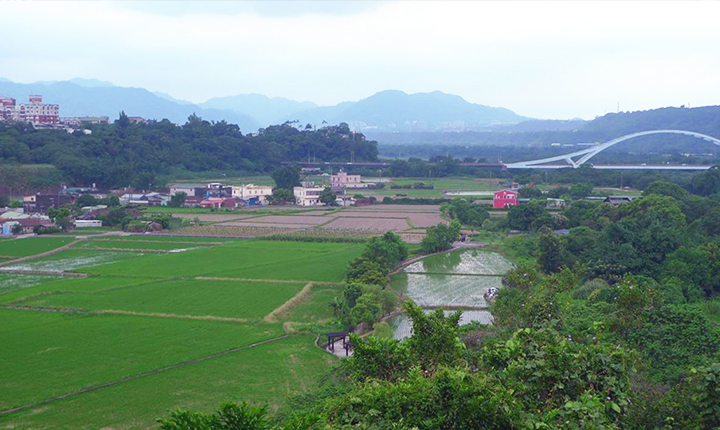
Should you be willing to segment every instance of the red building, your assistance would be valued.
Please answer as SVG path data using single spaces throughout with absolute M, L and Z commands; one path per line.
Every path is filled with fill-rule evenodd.
M 502 190 L 494 193 L 493 202 L 493 208 L 505 208 L 510 206 L 514 206 L 518 205 L 517 192 L 513 191 Z

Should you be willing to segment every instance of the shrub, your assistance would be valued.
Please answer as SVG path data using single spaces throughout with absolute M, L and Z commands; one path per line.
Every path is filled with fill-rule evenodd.
M 581 286 L 577 288 L 573 291 L 572 296 L 575 299 L 586 299 L 595 291 L 609 288 L 609 284 L 601 278 L 595 278 L 586 282 Z

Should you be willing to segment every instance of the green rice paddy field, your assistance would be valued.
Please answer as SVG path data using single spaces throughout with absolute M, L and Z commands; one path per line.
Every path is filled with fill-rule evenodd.
M 32 237 L 34 238 L 16 239 L 8 239 L 0 241 L 0 256 L 7 257 L 23 257 L 43 253 L 68 244 L 76 240 L 71 237 Z
M 0 266 L 0 428 L 41 429 L 156 428 L 155 418 L 166 416 L 169 409 L 183 407 L 210 411 L 226 401 L 245 401 L 270 404 L 272 411 L 282 407 L 288 398 L 311 390 L 332 368 L 337 359 L 316 347 L 307 324 L 326 321 L 332 316 L 327 303 L 341 291 L 338 286 L 347 263 L 361 252 L 361 244 L 275 242 L 271 241 L 141 237 L 87 238 L 69 248 L 44 257 Z M 0 255 L 25 256 L 45 252 L 72 242 L 73 238 L 33 238 L 0 242 Z M 85 277 L 66 277 L 35 274 L 1 273 L 4 269 L 70 271 L 89 275 Z M 293 297 L 294 306 L 282 306 Z M 321 282 L 304 288 L 310 282 Z

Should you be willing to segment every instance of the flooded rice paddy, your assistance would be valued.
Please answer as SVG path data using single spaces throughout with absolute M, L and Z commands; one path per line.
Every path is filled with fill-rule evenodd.
M 492 316 L 488 310 L 488 304 L 484 296 L 489 288 L 500 288 L 502 275 L 513 268 L 513 264 L 498 253 L 479 250 L 463 250 L 431 256 L 407 266 L 403 271 L 393 276 L 391 280 L 391 286 L 421 307 L 427 309 L 444 309 L 446 316 L 458 309 L 462 310 L 461 325 L 477 322 L 481 324 L 492 324 Z M 395 339 L 403 339 L 412 333 L 412 324 L 406 316 L 401 315 L 389 320 L 395 331 Z

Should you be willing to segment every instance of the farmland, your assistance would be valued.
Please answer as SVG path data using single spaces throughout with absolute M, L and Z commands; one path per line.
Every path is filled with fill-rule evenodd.
M 14 239 L 8 239 L 0 241 L 0 256 L 9 257 L 23 257 L 50 251 L 73 242 L 74 238 L 66 237 L 32 237 L 34 238 Z
M 327 322 L 332 317 L 327 303 L 340 293 L 339 284 L 348 261 L 359 255 L 362 245 L 350 243 L 317 243 L 158 236 L 88 237 L 54 254 L 7 265 L 3 269 L 25 270 L 70 271 L 88 276 L 77 278 L 18 273 L 0 273 L 0 414 L 0 427 L 69 429 L 84 428 L 148 428 L 169 409 L 180 407 L 208 410 L 227 400 L 269 403 L 273 409 L 282 407 L 285 399 L 311 390 L 336 359 L 313 345 L 314 337 L 309 327 Z M 31 255 L 71 243 L 75 238 L 36 238 L 0 242 L 17 255 Z
M 253 214 L 208 214 L 199 219 L 205 224 L 182 228 L 177 232 L 182 234 L 210 236 L 268 237 L 282 235 L 293 235 L 306 238 L 314 236 L 319 239 L 337 237 L 365 237 L 382 234 L 387 231 L 394 231 L 410 242 L 416 243 L 421 241 L 425 232 L 425 228 L 445 222 L 440 215 L 438 206 L 404 206 L 398 205 L 388 206 L 376 205 L 340 210 L 328 210 L 316 208 L 303 211 L 264 215 L 260 211 Z
M 409 265 L 391 278 L 391 287 L 420 306 L 428 309 L 463 310 L 462 325 L 475 321 L 484 324 L 492 323 L 492 315 L 487 311 L 488 305 L 484 295 L 489 288 L 498 288 L 502 287 L 501 276 L 514 266 L 499 253 L 474 250 L 462 250 L 430 256 Z M 403 314 L 394 318 L 391 322 L 395 332 L 395 337 L 399 339 L 409 336 L 411 330 L 411 323 Z

